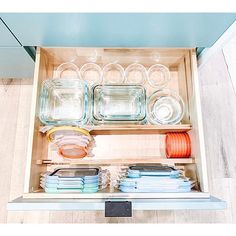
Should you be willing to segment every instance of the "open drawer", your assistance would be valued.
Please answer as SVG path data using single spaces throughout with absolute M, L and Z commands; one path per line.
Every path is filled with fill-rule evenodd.
M 203 131 L 202 126 L 201 108 L 197 72 L 196 54 L 194 49 L 126 49 L 92 48 L 38 48 L 36 58 L 30 129 L 26 170 L 24 193 L 22 197 L 8 204 L 8 210 L 104 210 L 107 205 L 117 202 L 131 202 L 134 210 L 209 209 L 222 209 L 226 207 L 226 203 L 209 195 Z M 185 104 L 185 114 L 180 125 L 154 125 L 150 124 L 138 125 L 97 125 L 92 127 L 91 133 L 95 135 L 96 145 L 94 152 L 95 156 L 77 160 L 67 161 L 59 157 L 56 151 L 49 145 L 45 136 L 38 131 L 42 125 L 38 117 L 39 109 L 39 94 L 42 82 L 47 79 L 53 78 L 57 67 L 62 63 L 72 61 L 80 67 L 96 54 L 96 62 L 102 66 L 110 62 L 118 61 L 124 67 L 136 61 L 147 67 L 157 63 L 163 64 L 169 68 L 171 76 L 171 81 L 167 87 L 176 90 L 181 96 Z M 123 193 L 111 187 L 102 190 L 96 193 L 58 193 L 54 194 L 45 192 L 40 186 L 40 174 L 59 167 L 84 166 L 97 166 L 110 169 L 111 176 L 116 176 L 119 169 L 129 164 L 167 164 L 183 170 L 186 176 L 191 178 L 197 183 L 191 192 L 181 193 Z M 163 138 L 167 132 L 188 132 L 192 142 L 192 151 L 191 158 L 171 159 L 166 158 L 162 151 Z M 151 93 L 153 88 L 149 88 Z

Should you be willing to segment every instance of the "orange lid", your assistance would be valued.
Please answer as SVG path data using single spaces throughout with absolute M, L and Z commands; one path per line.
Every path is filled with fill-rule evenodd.
M 166 154 L 167 158 L 185 158 L 190 157 L 191 153 L 191 141 L 189 135 L 186 133 L 168 133 L 166 136 L 165 142 L 166 146 Z
M 58 150 L 59 155 L 60 155 L 65 158 L 69 158 L 73 159 L 80 158 L 85 158 L 83 157 L 87 156 L 88 152 L 86 148 L 85 147 L 73 144 L 67 144 L 60 146 Z

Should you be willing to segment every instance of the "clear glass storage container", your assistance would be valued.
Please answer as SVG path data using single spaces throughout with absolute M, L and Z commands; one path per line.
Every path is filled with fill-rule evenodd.
M 93 92 L 93 112 L 92 110 L 94 124 L 95 123 L 144 123 L 146 116 L 146 92 L 145 88 L 141 86 L 127 85 L 99 85 L 94 87 Z
M 40 107 L 39 118 L 43 124 L 48 125 L 77 125 L 86 124 L 88 119 L 89 111 L 89 91 L 87 83 L 79 79 L 67 78 L 59 78 L 55 79 L 50 79 L 43 81 L 40 94 Z
M 100 66 L 94 63 L 87 63 L 83 65 L 80 70 L 80 74 L 81 78 L 87 82 L 90 86 L 92 86 L 96 84 L 101 84 L 102 82 L 102 70 Z
M 125 82 L 126 84 L 139 85 L 143 85 L 146 81 L 147 77 L 147 73 L 146 69 L 143 65 L 136 63 L 132 63 L 134 64 L 130 64 L 125 70 Z
M 165 87 L 170 82 L 171 76 L 170 78 L 170 73 L 169 69 L 165 66 L 160 64 L 156 64 L 154 65 L 153 65 L 148 69 L 147 76 L 149 84 L 153 87 L 158 88 L 156 89 L 161 89 Z
M 124 83 L 125 76 L 123 75 L 125 74 L 124 69 L 120 64 L 114 63 L 110 63 L 104 66 L 102 76 L 103 74 L 103 83 L 106 84 L 120 84 Z
M 79 69 L 74 63 L 70 62 L 66 62 L 61 64 L 57 67 L 56 74 L 56 78 L 67 77 L 74 78 L 78 78 L 80 74 Z
M 165 90 L 159 90 L 155 92 L 149 97 L 147 105 L 147 109 L 148 121 L 153 124 L 178 124 L 182 119 L 184 115 L 184 109 L 185 109 L 183 100 L 182 99 L 177 93 L 173 91 L 168 89 L 163 89 Z

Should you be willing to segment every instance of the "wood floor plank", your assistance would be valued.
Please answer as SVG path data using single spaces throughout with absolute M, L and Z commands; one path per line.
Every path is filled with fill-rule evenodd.
M 0 169 L 1 176 L 0 181 L 0 185 L 1 193 L 5 193 L 0 195 L 0 223 L 7 223 L 7 216 L 6 205 L 9 199 L 9 195 L 11 187 L 11 172 L 13 164 L 14 149 L 15 143 L 15 135 L 17 127 L 17 121 L 19 102 L 20 86 L 16 84 L 14 80 L 8 79 L 10 80 L 0 80 L 0 110 L 2 111 L 0 117 L 0 141 L 1 139 L 0 146 L 0 158 L 1 162 Z
M 175 223 L 183 224 L 190 223 L 211 223 L 215 223 L 215 219 L 214 217 L 215 211 L 203 210 L 183 210 L 179 211 L 176 211 L 175 214 Z
M 231 79 L 235 94 L 236 94 L 236 70 L 235 66 L 236 62 L 236 34 L 235 36 L 231 38 L 229 42 L 228 42 L 224 45 L 222 50 L 223 50 L 224 57 L 226 62 L 229 73 Z
M 164 224 L 167 223 L 171 223 L 175 222 L 175 211 L 171 211 L 169 210 L 167 211 L 157 211 L 157 218 L 156 223 L 160 223 Z
M 29 125 L 30 103 L 31 99 L 30 98 L 32 94 L 32 85 L 25 85 L 23 80 L 20 80 L 23 82 L 17 86 L 19 86 L 20 90 L 19 96 L 15 96 L 10 99 L 19 101 L 19 104 L 16 118 L 16 122 L 15 143 L 13 157 L 11 173 L 11 184 L 10 182 L 11 188 L 9 194 L 9 201 L 21 196 L 23 191 L 24 179 L 26 158 L 27 148 L 27 144 Z M 9 223 L 13 222 L 22 223 L 24 222 L 24 212 L 17 212 L 15 215 L 14 212 L 8 212 L 7 222 Z
M 12 164 L 11 175 L 10 179 L 11 183 L 10 184 L 11 188 L 10 189 L 8 202 L 22 195 L 24 182 L 25 164 L 27 150 L 27 146 L 29 126 L 30 109 L 32 90 L 32 85 L 26 82 L 29 82 L 22 79 L 22 83 L 19 84 L 19 81 L 16 81 L 16 84 L 20 90 L 18 94 L 16 93 L 14 97 L 11 98 L 11 101 L 16 100 L 14 101 L 19 101 L 18 106 L 18 110 L 16 110 L 17 116 L 15 116 L 16 120 L 15 141 L 13 157 Z M 22 211 L 18 212 L 7 212 L 7 223 L 48 223 L 49 213 L 47 212 L 25 212 Z
M 104 211 L 97 211 L 93 212 L 89 211 L 74 211 L 73 214 L 73 223 L 77 224 L 78 223 L 107 223 L 109 222 L 109 218 L 105 218 L 104 215 Z
M 66 224 L 70 223 L 69 224 L 73 223 L 73 211 L 51 211 L 49 214 L 49 222 L 47 223 L 57 223 L 55 224 L 61 223 Z
M 222 51 L 219 51 L 208 64 L 203 67 L 199 73 L 199 76 L 201 84 L 201 97 L 203 112 L 203 121 L 205 141 L 208 169 L 212 173 L 212 177 L 220 178 L 232 178 L 236 177 L 236 149 L 234 149 L 236 137 L 236 119 L 236 98 L 232 84 L 229 75 Z
M 230 189 L 229 198 L 230 198 L 229 202 L 228 207 L 231 213 L 232 221 L 232 223 L 236 224 L 236 203 L 235 199 L 236 193 L 236 178 L 232 178 L 231 180 L 230 178 Z

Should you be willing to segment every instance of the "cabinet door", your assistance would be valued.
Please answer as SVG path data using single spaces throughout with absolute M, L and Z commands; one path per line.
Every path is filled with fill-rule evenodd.
M 17 40 L 9 30 L 2 20 L 1 19 L 0 17 L 0 47 L 14 47 L 21 46 L 19 42 Z
M 0 47 L 0 78 L 33 78 L 34 70 L 34 62 L 33 60 L 23 47 Z
M 6 25 L 2 20 L 0 17 L 0 78 L 33 78 L 34 64 L 34 62 L 30 56 L 22 46 L 18 40 L 12 33 Z
M 68 46 L 113 47 L 210 47 L 236 19 L 236 14 L 210 13 L 116 13 L 38 13 L 29 13 L 31 14 L 19 13 L 17 14 L 1 14 L 1 16 L 9 27 L 19 40 L 23 46 Z

